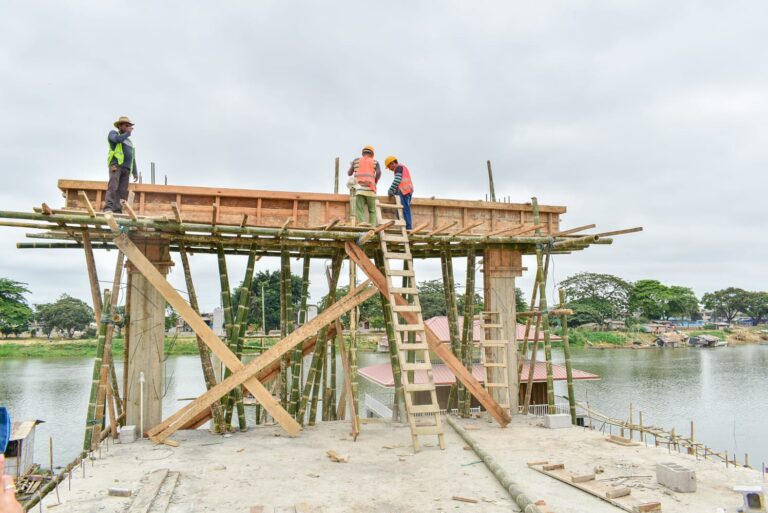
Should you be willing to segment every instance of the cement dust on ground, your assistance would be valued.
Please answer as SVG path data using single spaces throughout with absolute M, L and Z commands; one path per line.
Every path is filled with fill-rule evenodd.
M 80 513 L 119 513 L 126 512 L 133 498 L 107 496 L 109 487 L 131 488 L 134 498 L 151 472 L 159 468 L 181 473 L 166 512 L 170 513 L 222 512 L 250 512 L 252 506 L 265 506 L 266 513 L 294 511 L 294 506 L 302 503 L 322 513 L 499 512 L 520 511 L 493 476 L 446 423 L 446 450 L 441 451 L 432 437 L 424 437 L 424 448 L 414 455 L 407 426 L 384 421 L 363 423 L 357 443 L 349 437 L 349 422 L 328 422 L 309 428 L 293 439 L 283 435 L 279 427 L 259 427 L 229 436 L 213 435 L 204 430 L 178 432 L 174 437 L 181 445 L 177 448 L 142 441 L 131 444 L 103 446 L 93 463 L 87 462 L 85 480 L 81 469 L 74 471 L 71 493 L 65 480 L 60 487 L 62 503 L 49 511 Z M 558 513 L 614 513 L 620 510 L 599 499 L 528 468 L 526 462 L 547 460 L 566 464 L 566 469 L 577 473 L 591 473 L 597 465 L 605 470 L 596 478 L 630 487 L 636 498 L 661 501 L 664 513 L 704 513 L 723 507 L 735 512 L 741 496 L 731 491 L 734 485 L 761 484 L 761 473 L 675 453 L 668 450 L 640 445 L 628 447 L 607 443 L 603 434 L 578 428 L 549 430 L 542 427 L 540 418 L 515 416 L 512 424 L 505 429 L 481 419 L 460 421 L 480 445 L 491 453 L 531 499 L 547 502 L 543 510 Z M 698 491 L 690 494 L 675 493 L 655 483 L 655 464 L 670 461 L 692 468 L 697 472 Z M 347 463 L 332 462 L 327 451 L 349 458 Z M 44 500 L 46 507 L 57 504 L 55 492 Z M 454 496 L 478 500 L 474 503 L 453 500 Z M 616 479 L 622 476 L 654 476 Z

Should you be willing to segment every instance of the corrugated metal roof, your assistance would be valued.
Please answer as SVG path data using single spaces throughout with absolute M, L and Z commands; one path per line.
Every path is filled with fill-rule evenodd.
M 39 424 L 45 422 L 41 420 L 32 420 L 30 421 L 26 421 L 12 422 L 11 430 L 10 441 L 21 440 L 27 438 L 34 428 Z
M 436 316 L 425 321 L 425 323 L 435 334 L 442 342 L 450 342 L 450 334 L 447 316 Z M 473 323 L 473 341 L 480 342 L 481 331 L 480 330 L 480 323 L 479 319 L 475 319 Z M 518 323 L 516 325 L 516 334 L 518 342 L 524 340 L 525 326 Z M 551 334 L 549 340 L 556 341 L 560 341 L 561 337 Z M 535 326 L 532 326 L 529 335 L 529 340 L 533 340 Z M 463 316 L 458 319 L 460 333 L 463 327 Z M 543 335 L 541 332 L 539 340 L 543 340 Z
M 384 387 L 394 387 L 394 381 L 391 364 L 385 363 L 357 369 L 358 374 Z M 439 386 L 450 385 L 455 382 L 455 377 L 445 364 L 433 364 L 433 377 L 435 384 Z M 537 361 L 534 370 L 534 382 L 546 382 L 546 363 Z M 599 380 L 601 376 L 573 368 L 573 380 Z M 566 381 L 566 369 L 563 365 L 552 364 L 553 377 L 555 381 Z M 473 364 L 472 374 L 481 384 L 484 380 L 484 369 L 482 364 Z M 415 383 L 423 383 L 427 382 L 426 371 L 415 371 Z M 527 381 L 530 362 L 525 360 L 520 382 Z

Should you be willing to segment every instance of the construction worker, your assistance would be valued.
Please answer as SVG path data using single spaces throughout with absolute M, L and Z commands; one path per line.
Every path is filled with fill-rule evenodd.
M 137 181 L 138 177 L 134 146 L 130 138 L 134 125 L 128 117 L 122 116 L 113 124 L 117 130 L 110 131 L 108 137 L 109 151 L 108 156 L 109 178 L 104 210 L 106 212 L 121 213 L 121 200 L 128 200 L 129 173 Z
M 360 226 L 375 226 L 377 223 L 375 203 L 376 205 L 376 185 L 380 178 L 381 174 L 381 170 L 378 161 L 374 160 L 374 148 L 369 145 L 362 148 L 362 156 L 353 160 L 348 171 L 348 176 L 354 176 L 354 181 L 350 186 L 355 189 L 356 199 L 355 208 L 357 221 Z
M 399 164 L 396 156 L 388 156 L 385 160 L 385 166 L 395 173 L 394 179 L 388 191 L 388 196 L 393 197 L 396 195 L 400 197 L 401 203 L 403 207 L 403 213 L 406 224 L 406 229 L 412 230 L 412 222 L 410 204 L 414 189 L 409 170 L 405 165 Z

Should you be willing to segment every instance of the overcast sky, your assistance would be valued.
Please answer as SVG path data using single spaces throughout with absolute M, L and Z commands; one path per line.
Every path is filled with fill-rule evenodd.
M 378 157 L 393 153 L 411 168 L 418 196 L 480 200 L 487 193 L 486 158 L 493 161 L 497 194 L 524 203 L 535 194 L 543 204 L 567 205 L 564 228 L 596 222 L 601 231 L 643 225 L 646 231 L 576 254 L 555 258 L 555 281 L 581 271 L 613 273 L 629 280 L 648 278 L 692 288 L 698 294 L 729 286 L 766 290 L 766 177 L 768 117 L 767 3 L 758 1 L 486 2 L 293 2 L 289 1 L 189 2 L 104 1 L 0 2 L 0 209 L 28 211 L 42 202 L 61 207 L 57 178 L 106 179 L 106 135 L 117 116 L 131 116 L 140 169 L 148 180 L 150 160 L 172 184 L 322 192 L 333 192 L 333 158 L 349 162 L 366 143 L 376 146 Z M 16 250 L 25 230 L 0 227 L 0 276 L 28 283 L 34 303 L 51 301 L 65 292 L 90 302 L 83 253 L 76 250 Z M 191 262 L 203 310 L 217 306 L 219 297 L 215 259 L 195 255 Z M 111 281 L 115 252 L 97 254 L 100 279 Z M 439 266 L 417 262 L 419 279 L 438 278 Z M 313 266 L 313 301 L 322 296 L 321 265 Z M 241 279 L 246 258 L 231 258 L 230 277 Z M 169 276 L 176 288 L 185 289 L 180 266 Z M 518 283 L 530 294 L 530 272 Z M 277 268 L 277 261 L 263 261 L 258 268 Z

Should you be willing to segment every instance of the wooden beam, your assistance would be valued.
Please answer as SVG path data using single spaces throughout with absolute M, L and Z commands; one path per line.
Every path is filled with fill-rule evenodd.
M 508 227 L 493 231 L 487 234 L 486 233 L 486 237 L 489 237 L 501 234 L 507 232 L 507 231 L 516 230 L 525 226 L 523 224 L 519 224 L 517 225 Z
M 338 224 L 341 220 L 341 218 L 335 217 L 337 218 L 334 218 L 327 224 L 323 227 L 323 231 L 327 231 L 331 229 Z
M 421 231 L 423 231 L 426 227 L 430 225 L 430 222 L 423 222 L 411 230 L 410 229 L 409 234 L 416 234 Z
M 78 193 L 79 196 L 83 201 L 90 216 L 91 217 L 95 217 L 96 215 L 95 211 L 85 191 L 80 190 Z
M 171 205 L 172 210 L 174 214 L 176 222 L 179 224 L 183 223 L 182 222 L 182 218 L 179 207 L 177 203 L 178 202 L 172 202 Z
M 568 235 L 580 232 L 586 230 L 591 229 L 597 226 L 594 224 L 585 225 L 557 232 L 552 235 L 555 236 L 561 236 Z
M 466 233 L 477 227 L 482 225 L 483 223 L 484 222 L 479 222 L 465 227 L 449 235 L 453 236 L 452 237 Z
M 163 276 L 132 242 L 125 233 L 121 233 L 117 224 L 108 212 L 105 216 L 111 228 L 116 235 L 115 243 L 139 272 L 148 280 L 222 362 L 234 372 L 241 370 L 243 365 L 226 345 L 219 338 L 194 310 L 167 281 Z M 293 436 L 301 430 L 300 426 L 274 399 L 269 391 L 255 379 L 251 379 L 245 385 L 252 394 L 287 432 Z
M 138 217 L 137 215 L 129 203 L 125 200 L 121 200 L 120 202 L 123 209 L 127 210 L 129 215 L 134 221 L 138 221 Z
M 212 213 L 211 224 L 214 228 L 217 224 L 218 216 L 218 205 L 214 203 L 213 205 L 212 203 Z
M 606 232 L 595 234 L 599 237 L 606 237 L 625 234 L 638 232 L 643 231 L 643 227 L 637 227 L 633 228 Z
M 84 230 L 82 233 L 83 246 L 85 254 L 94 311 L 97 324 L 101 321 L 102 303 L 100 288 L 95 263 L 92 246 L 91 245 L 90 236 L 88 232 Z
M 429 232 L 428 232 L 427 236 L 433 236 L 439 234 L 452 227 L 459 223 L 457 222 L 459 221 L 454 221 L 452 222 L 444 225 Z
M 241 384 L 250 389 L 250 384 L 254 382 L 259 383 L 254 376 L 260 371 L 285 354 L 308 337 L 314 335 L 323 327 L 337 319 L 377 293 L 377 288 L 370 286 L 370 282 L 365 282 L 352 293 L 341 299 L 325 310 L 311 321 L 294 331 L 243 367 L 239 369 L 215 387 L 208 391 L 148 432 L 152 441 L 161 442 L 209 407 L 213 403 Z M 257 400 L 266 408 L 268 407 L 254 394 Z M 277 403 L 270 393 L 269 397 L 276 405 Z
M 425 325 L 424 327 L 428 344 L 430 348 L 446 365 L 449 369 L 467 388 L 478 400 L 502 427 L 506 425 L 512 420 L 507 411 L 500 406 L 464 366 L 452 353 L 449 347 L 441 342 L 431 329 Z M 345 246 L 347 254 L 366 274 L 384 296 L 389 294 L 386 278 L 357 245 L 347 242 Z M 410 323 L 418 322 L 418 316 L 412 312 L 397 312 Z M 399 294 L 393 294 L 397 305 L 410 305 L 408 301 Z

